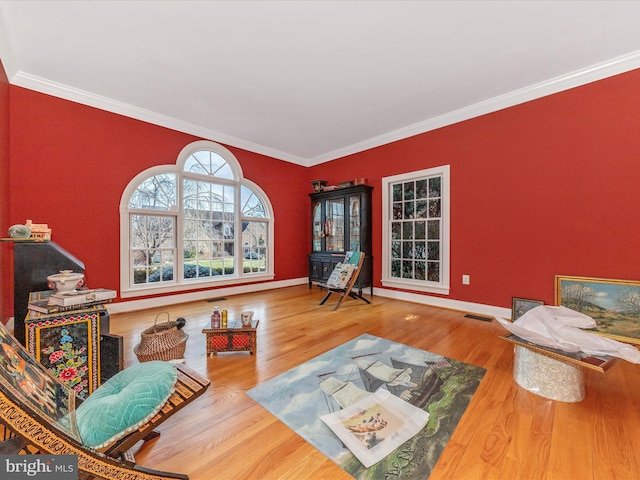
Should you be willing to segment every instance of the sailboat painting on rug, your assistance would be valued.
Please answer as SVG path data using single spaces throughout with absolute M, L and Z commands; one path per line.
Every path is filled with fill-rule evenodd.
M 372 335 L 364 334 L 255 387 L 247 394 L 356 479 L 361 480 L 384 480 L 410 478 L 427 479 L 455 429 L 485 373 L 485 369 Z M 341 410 L 379 390 L 383 389 L 429 414 L 429 420 L 424 428 L 386 457 L 366 469 L 319 417 Z

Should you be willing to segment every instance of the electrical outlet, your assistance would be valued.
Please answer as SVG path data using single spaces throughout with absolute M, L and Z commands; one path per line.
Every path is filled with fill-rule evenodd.
M 470 283 L 470 276 L 468 275 L 462 275 L 462 284 L 467 285 L 471 284 Z

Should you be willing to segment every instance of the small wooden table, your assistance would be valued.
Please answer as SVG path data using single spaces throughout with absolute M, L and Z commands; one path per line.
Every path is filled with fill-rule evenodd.
M 517 384 L 531 392 L 549 399 L 566 402 L 580 402 L 584 397 L 583 367 L 603 373 L 617 361 L 617 357 L 605 356 L 590 356 L 582 352 L 571 353 L 538 345 L 523 339 L 513 334 L 509 334 L 499 337 L 502 339 L 514 344 L 514 378 Z
M 232 324 L 225 328 L 215 328 L 203 329 L 202 331 L 206 336 L 206 347 L 207 355 L 214 355 L 220 352 L 240 352 L 248 351 L 252 356 L 255 351 L 257 340 L 257 328 L 260 320 L 252 321 L 251 327 L 243 327 L 239 321 Z

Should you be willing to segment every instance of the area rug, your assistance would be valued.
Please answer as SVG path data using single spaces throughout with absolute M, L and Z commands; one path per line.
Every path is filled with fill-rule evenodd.
M 274 378 L 259 385 L 246 393 L 357 480 L 427 479 L 434 467 L 485 374 L 485 369 L 368 334 L 364 334 Z M 384 389 L 429 413 L 428 423 L 419 433 L 380 461 L 366 469 L 319 417 L 337 411 L 355 398 L 380 389 Z

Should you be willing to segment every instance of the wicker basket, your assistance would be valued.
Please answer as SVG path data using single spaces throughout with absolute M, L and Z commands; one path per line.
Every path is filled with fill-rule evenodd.
M 186 342 L 188 338 L 188 334 L 182 329 L 178 327 L 178 322 L 174 321 L 170 321 L 168 312 L 162 312 L 156 316 L 154 326 L 144 330 L 141 334 L 141 342 L 134 347 L 134 352 L 140 362 L 146 362 L 154 360 L 158 360 L 169 361 L 183 358 L 186 348 Z M 162 323 L 158 323 L 158 318 L 162 315 L 167 315 L 167 321 Z

